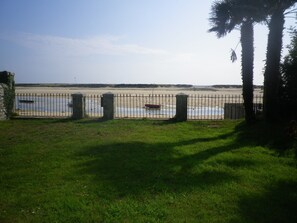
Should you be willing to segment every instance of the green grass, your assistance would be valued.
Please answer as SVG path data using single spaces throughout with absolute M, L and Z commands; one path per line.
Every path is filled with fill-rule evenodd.
M 171 123 L 162 121 L 153 121 L 117 120 L 105 122 L 90 120 L 75 121 L 65 120 L 14 120 L 0 122 L 0 222 L 153 222 L 217 222 L 221 223 L 254 222 L 297 223 L 297 164 L 293 149 L 296 144 L 288 139 L 279 126 L 266 126 L 261 123 L 250 127 L 236 121 Z

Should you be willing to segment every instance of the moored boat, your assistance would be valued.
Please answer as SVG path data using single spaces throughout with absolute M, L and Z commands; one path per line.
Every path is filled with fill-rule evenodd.
M 157 104 L 145 104 L 145 108 L 150 109 L 160 109 L 161 106 Z
M 31 100 L 21 99 L 20 98 L 19 103 L 34 103 L 34 100 Z

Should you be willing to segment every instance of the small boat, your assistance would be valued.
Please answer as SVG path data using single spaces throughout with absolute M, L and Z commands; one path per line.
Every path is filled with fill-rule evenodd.
M 34 103 L 34 100 L 29 100 L 21 99 L 20 98 L 19 103 Z
M 160 109 L 161 105 L 155 104 L 145 104 L 145 108 L 150 109 Z

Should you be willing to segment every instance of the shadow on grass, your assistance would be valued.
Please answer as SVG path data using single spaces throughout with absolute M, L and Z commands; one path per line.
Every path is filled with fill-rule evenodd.
M 202 188 L 234 180 L 236 180 L 236 177 L 224 171 L 212 170 L 207 170 L 193 171 L 194 168 L 203 163 L 204 160 L 213 155 L 230 150 L 226 147 L 215 148 L 210 151 L 187 156 L 181 156 L 180 152 L 174 149 L 182 144 L 185 145 L 199 142 L 189 141 L 174 143 L 169 143 L 149 144 L 137 142 L 109 144 L 86 149 L 84 154 L 79 155 L 95 157 L 92 160 L 84 164 L 82 171 L 84 173 L 93 174 L 95 183 L 104 180 L 110 188 L 121 196 L 138 195 L 147 192 L 156 194 L 168 191 L 180 192 L 190 190 L 194 187 L 200 187 Z
M 54 120 L 53 124 L 54 123 L 65 123 L 72 122 L 82 124 L 87 124 L 98 123 L 108 121 L 102 118 L 94 118 L 78 119 L 68 118 L 64 118 L 62 119 L 58 119 Z
M 246 222 L 252 222 L 275 223 L 284 222 L 293 223 L 297 223 L 297 182 L 288 181 L 284 182 L 279 182 L 275 185 L 270 188 L 268 188 L 266 193 L 262 193 L 259 195 L 253 194 L 255 195 L 244 196 L 240 198 L 239 206 L 240 214 L 245 221 Z
M 214 186 L 218 186 L 230 183 L 241 181 L 240 177 L 223 168 L 209 168 L 206 161 L 213 157 L 223 153 L 237 150 L 249 146 L 264 146 L 277 151 L 281 151 L 291 145 L 284 136 L 278 126 L 273 127 L 264 125 L 261 123 L 251 126 L 241 123 L 231 132 L 213 137 L 199 137 L 192 139 L 173 142 L 155 143 L 147 143 L 138 141 L 123 143 L 116 143 L 104 144 L 86 148 L 77 156 L 89 157 L 90 159 L 81 166 L 79 168 L 82 174 L 93 175 L 94 187 L 98 184 L 104 182 L 105 187 L 100 196 L 113 200 L 129 196 L 134 196 L 138 197 L 144 194 L 156 194 L 169 192 L 178 193 L 189 192 L 195 189 L 207 190 Z M 296 222 L 296 214 L 295 214 L 297 198 L 296 191 L 297 186 L 295 181 L 291 183 L 281 182 L 277 183 L 272 187 L 267 189 L 267 193 L 259 192 L 259 196 L 252 194 L 239 197 L 238 208 L 239 206 L 239 215 L 248 222 Z M 220 164 L 236 170 L 242 168 L 255 167 L 259 164 L 254 161 L 238 157 L 235 159 L 225 159 L 216 161 Z M 179 148 L 184 146 L 202 147 L 194 153 L 186 153 Z M 223 140 L 231 138 L 233 140 Z M 287 220 L 284 220 L 288 214 Z M 208 146 L 207 142 L 211 142 Z
M 85 162 L 81 168 L 82 173 L 92 174 L 94 177 L 95 184 L 103 180 L 112 190 L 121 196 L 138 195 L 147 192 L 157 194 L 155 193 L 168 191 L 181 192 L 190 190 L 194 188 L 207 188 L 211 186 L 223 184 L 227 182 L 238 180 L 236 176 L 226 171 L 215 169 L 208 169 L 203 167 L 204 162 L 210 158 L 219 154 L 240 148 L 240 142 L 225 143 L 214 147 L 206 148 L 202 148 L 200 151 L 193 154 L 184 154 L 178 147 L 185 146 L 193 146 L 198 147 L 205 143 L 225 139 L 234 135 L 236 131 L 220 135 L 214 137 L 198 138 L 188 140 L 166 143 L 146 143 L 137 141 L 133 142 L 105 144 L 87 148 L 83 152 L 77 155 L 91 157 L 91 161 Z M 224 164 L 240 168 L 239 162 L 241 162 L 243 166 L 254 165 L 253 161 L 249 162 L 243 159 L 240 161 L 228 162 Z
M 296 144 L 296 140 L 294 138 L 290 137 L 287 131 L 288 123 L 284 123 L 268 124 L 264 122 L 259 122 L 253 125 L 247 125 L 244 123 L 239 124 L 234 131 L 238 132 L 237 141 L 243 144 L 251 146 L 261 146 L 266 147 L 277 152 L 280 156 L 284 154 L 287 150 L 294 150 L 297 152 Z

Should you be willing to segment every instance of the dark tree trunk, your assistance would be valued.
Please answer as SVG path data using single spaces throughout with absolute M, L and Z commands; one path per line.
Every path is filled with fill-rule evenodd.
M 253 25 L 252 21 L 246 21 L 242 23 L 241 30 L 241 34 L 242 56 L 242 72 L 243 90 L 243 94 L 245 113 L 245 119 L 247 123 L 251 123 L 255 118 L 253 107 L 253 72 L 254 50 L 254 45 L 253 47 L 254 40 L 254 36 Z
M 280 78 L 281 78 L 280 69 L 280 65 L 282 46 L 282 41 L 284 25 L 285 20 L 284 19 L 284 10 L 277 10 L 272 16 L 269 25 L 269 32 L 268 39 L 267 54 L 266 67 L 264 75 L 264 117 L 267 122 L 272 122 L 278 120 L 279 118 L 280 105 L 279 100 Z

